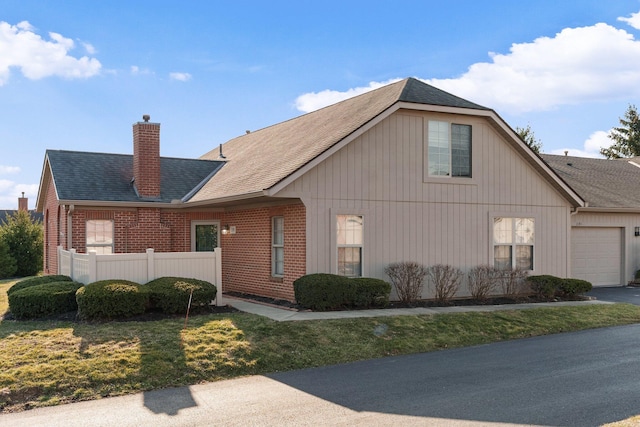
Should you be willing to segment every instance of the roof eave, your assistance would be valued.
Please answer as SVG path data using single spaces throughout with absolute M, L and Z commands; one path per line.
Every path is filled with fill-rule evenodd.
M 640 213 L 640 207 L 596 207 L 587 206 L 581 207 L 578 211 L 578 213 Z

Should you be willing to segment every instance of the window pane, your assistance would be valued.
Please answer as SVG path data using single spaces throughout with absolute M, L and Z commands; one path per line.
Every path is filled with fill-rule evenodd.
M 451 139 L 452 176 L 469 177 L 471 176 L 471 126 L 465 125 L 451 124 Z
M 527 270 L 533 270 L 533 246 L 516 246 L 516 267 L 520 269 Z
M 360 245 L 363 241 L 363 217 L 355 215 L 337 215 L 337 245 Z
M 534 220 L 531 218 L 515 218 L 516 238 L 516 243 L 530 244 L 534 244 Z
M 283 245 L 284 217 L 273 217 L 273 245 Z
M 284 248 L 280 247 L 274 247 L 272 255 L 273 257 L 273 275 L 284 275 Z
M 501 269 L 512 269 L 511 245 L 498 245 L 494 247 L 494 267 Z
M 338 248 L 338 274 L 350 277 L 361 277 L 361 254 L 362 248 L 358 247 L 344 247 L 342 248 Z
M 428 121 L 428 143 L 429 175 L 440 176 L 450 176 L 450 162 L 449 123 L 438 121 Z
M 512 243 L 512 222 L 513 224 L 512 218 L 494 218 L 494 244 Z
M 197 224 L 195 227 L 196 251 L 213 251 L 218 245 L 218 226 L 215 224 Z
M 110 220 L 88 220 L 86 223 L 86 245 L 101 244 L 109 245 L 113 244 L 113 222 Z

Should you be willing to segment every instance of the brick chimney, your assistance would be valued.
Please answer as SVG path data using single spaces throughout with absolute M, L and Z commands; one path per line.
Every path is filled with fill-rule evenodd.
M 150 115 L 143 115 L 143 122 L 138 122 L 133 125 L 133 172 L 134 184 L 138 195 L 142 198 L 158 198 L 160 195 L 160 123 L 149 123 Z
M 26 193 L 22 192 L 22 196 L 18 198 L 18 210 L 21 211 L 28 211 L 28 198 L 27 198 L 23 195 Z

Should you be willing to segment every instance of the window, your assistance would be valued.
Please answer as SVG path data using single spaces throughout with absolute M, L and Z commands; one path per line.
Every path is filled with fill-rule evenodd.
M 355 215 L 337 215 L 337 241 L 337 274 L 352 277 L 360 277 L 362 273 L 363 232 L 363 216 Z
M 113 245 L 113 221 L 109 220 L 88 220 L 86 223 L 86 252 L 94 251 L 98 254 L 110 254 L 114 252 Z
M 471 125 L 451 124 L 447 122 L 437 121 L 428 121 L 428 176 L 449 177 L 471 177 Z
M 284 276 L 284 217 L 280 216 L 272 217 L 272 276 Z
M 219 245 L 219 223 L 216 221 L 191 221 L 191 251 L 214 251 Z
M 533 270 L 534 262 L 533 256 L 534 250 L 534 218 L 512 218 L 496 217 L 493 224 L 494 256 L 494 267 L 502 269 L 512 269 Z

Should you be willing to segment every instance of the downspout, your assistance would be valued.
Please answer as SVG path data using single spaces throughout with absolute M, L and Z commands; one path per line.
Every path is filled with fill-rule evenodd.
M 67 248 L 65 249 L 69 250 L 72 249 L 72 215 L 75 209 L 75 207 L 73 204 L 68 206 L 67 217 Z

